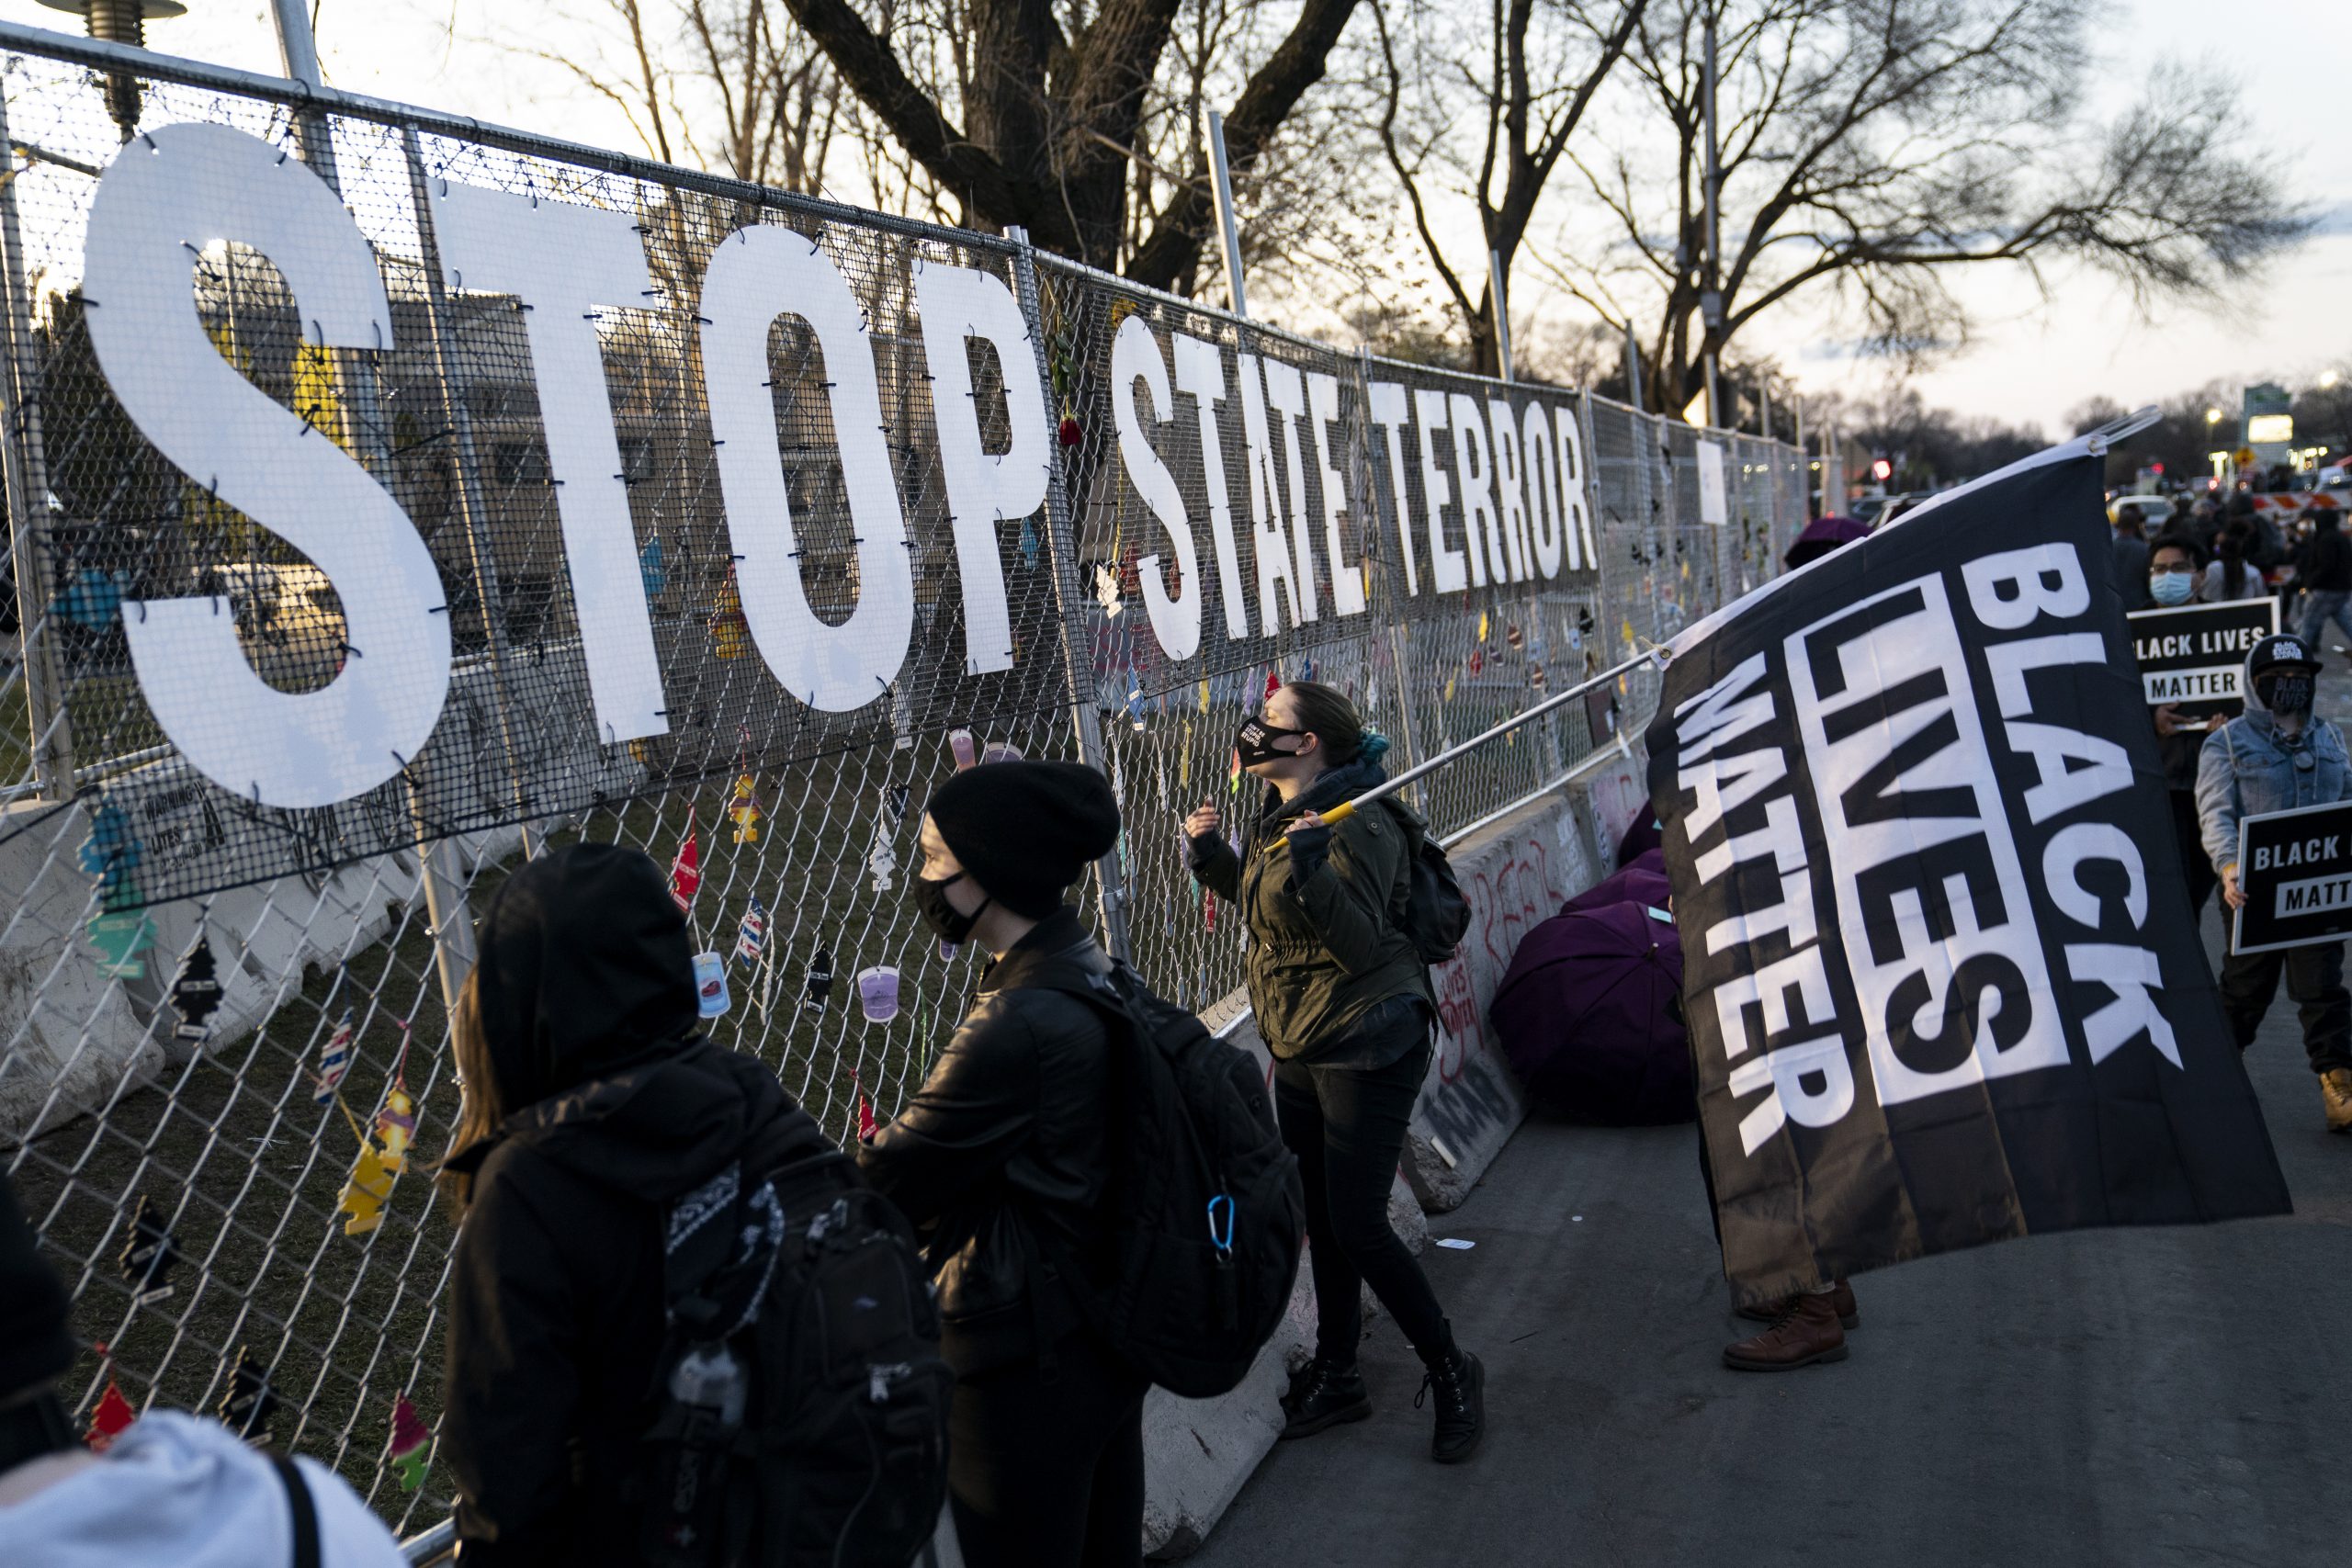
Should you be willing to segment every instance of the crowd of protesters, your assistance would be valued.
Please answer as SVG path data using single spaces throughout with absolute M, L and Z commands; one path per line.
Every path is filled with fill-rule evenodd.
M 1101 1568 L 1138 1563 L 1145 1498 L 1142 1413 L 1149 1382 L 1097 1321 L 1116 1252 L 1121 1026 L 1083 997 L 1115 968 L 1065 897 L 1122 831 L 1102 775 L 1078 763 L 1013 761 L 956 773 L 927 802 L 911 905 L 938 940 L 990 954 L 970 1007 L 904 1108 L 843 1156 L 763 1064 L 700 1035 L 688 928 L 658 866 L 634 849 L 576 843 L 529 862 L 494 893 L 451 1028 L 463 1105 L 438 1181 L 462 1222 L 449 1279 L 442 1453 L 455 1485 L 460 1563 L 907 1562 L 944 1501 L 971 1568 Z M 1283 1438 L 1305 1438 L 1371 1415 L 1360 1291 L 1368 1284 L 1422 1360 L 1435 1461 L 1467 1460 L 1484 1435 L 1484 1374 L 1386 1214 L 1389 1188 L 1431 1051 L 1438 1013 L 1429 968 L 1402 921 L 1423 825 L 1403 807 L 1324 816 L 1382 783 L 1385 743 L 1336 688 L 1303 682 L 1275 690 L 1237 736 L 1237 761 L 1263 786 L 1233 821 L 1205 803 L 1183 823 L 1191 871 L 1246 921 L 1248 992 L 1272 1059 L 1272 1112 L 1297 1169 L 1317 1305 L 1316 1349 L 1283 1394 Z M 0 1183 L 0 1560 L 390 1565 L 400 1548 L 347 1485 L 321 1465 L 259 1453 L 217 1424 L 164 1412 L 143 1417 L 101 1458 L 79 1442 L 55 1389 L 75 1355 L 64 1292 Z M 2215 725 L 2153 713 L 2191 909 L 2241 903 L 2236 823 L 2256 813 L 2352 798 L 2352 754 L 2313 707 L 2322 631 L 2352 628 L 2352 547 L 2325 507 L 2290 542 L 2259 517 L 2204 502 L 2151 539 L 2132 504 L 2115 513 L 2115 570 L 2127 600 L 2160 609 L 2257 598 L 2290 573 L 2302 600 L 2300 630 L 2262 639 L 2245 662 L 2244 715 Z M 773 1442 L 778 1388 L 841 1353 L 876 1354 L 915 1335 L 921 1362 L 871 1362 L 840 1392 L 835 1418 L 870 1423 L 876 1478 L 828 1515 L 821 1496 L 753 1488 L 748 1517 L 717 1484 L 750 1441 Z M 2225 958 L 2220 987 L 2242 1049 L 2285 980 L 2333 1129 L 2352 1129 L 2352 1012 L 2341 942 Z M 1859 1310 L 1840 1279 L 1751 1313 L 1769 1326 L 1724 1350 L 1730 1367 L 1768 1372 L 1840 1359 Z M 755 1365 L 680 1349 L 682 1326 L 759 1324 Z M 1863 536 L 1860 526 L 1825 518 L 1790 555 L 1793 569 Z M 823 1549 L 805 1560 L 763 1533 L 792 1514 L 823 1520 Z M 818 1297 L 770 1337 L 776 1292 Z M 901 1234 L 914 1270 L 897 1291 L 886 1255 Z M 851 1201 L 862 1195 L 891 1216 L 857 1230 Z M 779 1248 L 792 1209 L 808 1250 Z

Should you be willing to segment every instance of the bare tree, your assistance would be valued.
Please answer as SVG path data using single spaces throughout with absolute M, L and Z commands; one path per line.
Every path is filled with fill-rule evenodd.
M 822 53 L 790 22 L 760 0 L 575 0 L 534 17 L 527 37 L 517 29 L 496 35 L 490 41 L 540 63 L 618 108 L 651 155 L 808 194 L 822 190 L 829 160 L 845 130 L 847 102 Z
M 1198 106 L 1220 85 L 1219 61 L 1197 50 L 1178 84 L 1185 133 L 1160 141 L 1182 157 L 1155 162 L 1137 144 L 1153 122 L 1170 123 L 1161 75 L 1186 0 L 1096 0 L 1057 7 L 1049 0 L 931 0 L 927 11 L 863 11 L 850 0 L 783 0 L 788 9 L 912 164 L 961 204 L 963 220 L 982 227 L 1024 226 L 1040 245 L 1165 288 L 1193 278 L 1214 219 L 1203 157 L 1193 131 Z M 1227 143 L 1238 179 L 1253 175 L 1306 96 L 1319 83 L 1357 0 L 1305 0 L 1292 24 L 1227 98 Z M 1206 44 L 1228 34 L 1206 6 L 1195 5 Z M 1158 197 L 1147 212 L 1136 209 L 1138 188 Z
M 1627 51 L 1626 100 L 1603 107 L 1606 152 L 1572 152 L 1599 227 L 1569 231 L 1544 265 L 1612 325 L 1634 324 L 1645 339 L 1644 378 L 1654 408 L 1678 410 L 1703 385 L 1704 175 L 1702 26 L 1712 12 L 1719 30 L 1723 257 L 1717 352 L 1768 310 L 1828 290 L 1859 313 L 1857 345 L 1914 363 L 1964 341 L 1969 318 L 1947 282 L 1956 268 L 2009 263 L 2046 285 L 2046 268 L 2065 261 L 2102 269 L 2139 299 L 2214 293 L 2302 235 L 2309 225 L 2269 164 L 2234 150 L 2222 107 L 2228 96 L 2210 84 L 2167 75 L 2149 84 L 2145 102 L 2104 125 L 2090 120 L 2079 101 L 2090 62 L 2083 37 L 2097 0 L 1653 0 Z
M 1471 341 L 1473 367 L 1489 375 L 1499 371 L 1500 350 L 1487 262 L 1494 253 L 1507 279 L 1545 192 L 1601 83 L 1622 57 L 1649 0 L 1489 0 L 1483 32 L 1468 25 L 1469 8 L 1442 0 L 1375 0 L 1374 10 L 1386 90 L 1378 136 L 1385 156 L 1407 197 L 1419 238 Z M 1476 255 L 1452 255 L 1431 222 L 1431 185 L 1441 185 L 1475 204 L 1482 243 Z

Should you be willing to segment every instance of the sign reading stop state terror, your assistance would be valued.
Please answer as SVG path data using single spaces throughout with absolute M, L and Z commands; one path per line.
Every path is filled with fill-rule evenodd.
M 2181 718 L 2234 717 L 2244 710 L 2242 684 L 2245 660 L 2256 642 L 2278 631 L 2278 599 L 2267 595 L 2256 600 L 2136 612 L 2128 616 L 2145 700 L 2149 706 L 2177 705 Z
M 1684 997 L 1726 1271 L 1743 1302 L 1760 1303 L 1888 1262 L 2027 1234 L 2092 1225 L 2165 1224 L 2286 1211 L 2288 1197 L 2189 916 L 2152 727 L 2137 703 L 2122 604 L 2111 583 L 2097 457 L 2062 454 L 1932 507 L 1770 584 L 1677 638 L 1646 743 L 1685 959 Z
M 2236 913 L 2233 940 L 2233 952 L 2249 953 L 2341 940 L 2352 930 L 2352 801 L 2244 818 L 2240 823 L 2239 875 L 2247 902 Z

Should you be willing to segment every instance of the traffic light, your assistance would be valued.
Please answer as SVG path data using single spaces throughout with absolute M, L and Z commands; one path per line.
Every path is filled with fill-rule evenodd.
M 1892 479 L 1894 471 L 1892 462 L 1883 457 L 1873 461 L 1871 471 L 1874 479 L 1883 483 Z

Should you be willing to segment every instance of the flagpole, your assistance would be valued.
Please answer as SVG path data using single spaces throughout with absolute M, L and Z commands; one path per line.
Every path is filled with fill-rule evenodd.
M 1468 740 L 1450 748 L 1367 792 L 1319 814 L 1321 822 L 1329 825 L 1344 819 L 1361 808 L 1389 795 L 1537 717 L 1558 709 L 1572 700 L 1651 660 L 1650 653 L 1639 653 L 1516 715 Z

